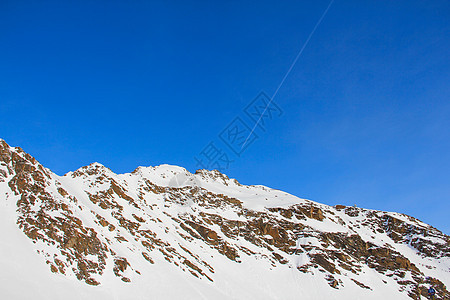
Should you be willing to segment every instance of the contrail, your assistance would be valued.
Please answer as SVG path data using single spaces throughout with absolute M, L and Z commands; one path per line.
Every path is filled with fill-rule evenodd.
M 304 50 L 308 44 L 313 35 L 327 13 L 334 1 L 335 0 L 331 0 L 327 7 L 321 16 L 301 48 L 296 57 L 292 63 L 275 91 L 267 105 L 249 134 L 243 144 L 241 148 L 242 149 L 245 145 L 250 137 L 253 133 L 267 109 L 270 105 L 280 89 L 296 63 L 302 54 Z

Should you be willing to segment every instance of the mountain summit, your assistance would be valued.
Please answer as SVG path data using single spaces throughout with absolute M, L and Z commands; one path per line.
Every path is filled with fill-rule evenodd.
M 437 290 L 437 299 L 450 299 L 450 238 L 435 228 L 407 215 L 339 205 L 330 206 L 304 199 L 263 186 L 245 186 L 217 171 L 198 170 L 195 175 L 178 166 L 139 167 L 131 173 L 117 174 L 97 162 L 59 177 L 20 148 L 13 148 L 0 139 L 0 277 L 4 299 L 125 299 L 380 299 L 425 299 L 430 284 Z

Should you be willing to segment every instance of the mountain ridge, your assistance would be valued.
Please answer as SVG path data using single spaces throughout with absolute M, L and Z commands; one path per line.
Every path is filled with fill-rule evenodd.
M 199 170 L 193 174 L 178 166 L 162 165 L 154 167 L 138 167 L 131 173 L 117 174 L 99 163 L 93 163 L 61 176 L 56 175 L 19 147 L 13 148 L 0 138 L 0 188 L 2 205 L 10 209 L 9 218 L 14 214 L 15 224 L 32 243 L 28 247 L 37 253 L 36 260 L 44 260 L 48 268 L 47 277 L 87 284 L 97 291 L 108 285 L 118 294 L 131 290 L 142 299 L 148 290 L 143 282 L 159 280 L 153 273 L 172 274 L 160 282 L 166 291 L 150 292 L 158 299 L 172 299 L 177 292 L 171 285 L 179 285 L 183 296 L 225 299 L 294 299 L 300 294 L 306 299 L 315 299 L 319 296 L 330 296 L 338 299 L 355 295 L 368 299 L 384 296 L 399 299 L 418 299 L 426 294 L 426 285 L 433 284 L 438 292 L 438 299 L 449 299 L 450 269 L 450 238 L 433 227 L 407 215 L 340 205 L 331 206 L 300 198 L 263 186 L 245 186 L 217 171 Z M 308 291 L 311 286 L 318 287 L 318 291 Z

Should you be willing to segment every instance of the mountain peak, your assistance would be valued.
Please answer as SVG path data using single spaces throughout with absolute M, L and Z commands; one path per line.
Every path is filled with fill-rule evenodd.
M 421 295 L 425 296 L 428 285 L 433 285 L 443 300 L 450 297 L 447 288 L 450 284 L 450 238 L 435 228 L 406 215 L 339 205 L 334 207 L 303 199 L 263 186 L 244 186 L 218 171 L 198 170 L 193 174 L 180 167 L 168 165 L 138 168 L 131 173 L 116 174 L 100 163 L 93 163 L 61 177 L 42 167 L 28 154 L 11 150 L 1 143 L 0 184 L 0 219 L 3 223 L 0 232 L 15 248 L 29 251 L 31 257 L 46 266 L 46 271 L 16 272 L 22 261 L 20 257 L 0 268 L 0 278 L 14 278 L 25 284 L 38 277 L 49 282 L 66 282 L 65 296 L 75 299 L 82 297 L 83 285 L 71 286 L 74 277 L 84 284 L 105 287 L 88 290 L 99 294 L 98 300 L 110 299 L 109 291 L 121 298 L 129 298 L 130 292 L 137 298 L 174 299 L 171 291 L 182 290 L 185 298 L 244 299 L 291 299 L 301 295 L 302 299 L 332 298 L 337 299 L 377 299 L 388 296 L 393 299 L 417 299 Z M 7 295 L 15 295 L 8 282 L 5 287 Z M 21 237 L 11 236 L 10 227 Z M 6 243 L 0 243 L 0 251 L 5 251 Z M 27 239 L 29 243 L 18 243 L 22 239 Z
M 75 177 L 79 176 L 104 175 L 109 174 L 113 174 L 113 172 L 102 164 L 97 162 L 94 162 L 90 164 L 82 167 L 73 172 L 70 172 L 65 175 L 70 175 Z

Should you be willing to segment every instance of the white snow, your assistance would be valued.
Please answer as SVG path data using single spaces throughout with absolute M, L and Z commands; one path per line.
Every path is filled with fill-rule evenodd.
M 177 234 L 179 227 L 171 217 L 189 213 L 194 215 L 200 212 L 220 215 L 230 220 L 246 220 L 231 209 L 203 208 L 188 199 L 182 204 L 168 203 L 163 195 L 143 192 L 143 205 L 138 209 L 119 197 L 113 196 L 113 200 L 124 207 L 123 216 L 131 220 L 136 215 L 146 220 L 141 226 L 149 229 L 177 250 L 188 245 L 194 254 L 214 268 L 214 273 L 204 270 L 214 281 L 195 277 L 166 261 L 160 252 L 151 253 L 156 264 L 149 264 L 140 253 L 146 249 L 126 230 L 122 228 L 111 214 L 115 209 L 103 209 L 89 200 L 89 195 L 109 189 L 110 181 L 98 182 L 98 176 L 73 176 L 77 171 L 62 176 L 52 175 L 52 183 L 48 189 L 67 204 L 74 213 L 86 226 L 94 228 L 101 236 L 103 242 L 111 241 L 111 247 L 120 256 L 126 257 L 133 269 L 127 269 L 126 276 L 132 279 L 132 283 L 124 283 L 110 271 L 96 277 L 101 282 L 101 286 L 93 287 L 77 280 L 71 271 L 67 276 L 53 274 L 38 250 L 42 250 L 51 255 L 58 254 L 58 250 L 45 245 L 35 244 L 17 227 L 16 203 L 18 196 L 13 195 L 6 181 L 0 183 L 0 299 L 68 299 L 217 299 L 304 299 L 411 299 L 398 291 L 398 285 L 391 279 L 363 265 L 359 275 L 350 272 L 336 278 L 342 280 L 343 288 L 332 289 L 323 278 L 324 274 L 317 269 L 312 270 L 314 274 L 297 271 L 297 267 L 311 263 L 306 253 L 289 255 L 289 264 L 272 266 L 266 258 L 272 254 L 265 248 L 260 248 L 243 239 L 231 241 L 217 228 L 210 226 L 225 240 L 259 253 L 252 256 L 240 251 L 240 263 L 233 262 L 200 240 L 188 242 Z M 212 171 L 192 175 L 184 168 L 167 165 L 155 167 L 139 167 L 135 172 L 117 175 L 97 162 L 86 168 L 96 169 L 127 188 L 126 193 L 138 202 L 141 188 L 147 180 L 158 186 L 175 188 L 192 187 L 238 199 L 246 209 L 267 212 L 267 207 L 288 207 L 292 205 L 313 203 L 320 207 L 334 211 L 335 215 L 327 213 L 324 221 L 309 219 L 301 222 L 313 230 L 324 232 L 358 233 L 363 239 L 380 246 L 388 244 L 411 260 L 421 270 L 440 279 L 450 287 L 450 258 L 443 258 L 438 261 L 422 257 L 412 248 L 404 244 L 396 244 L 384 233 L 375 233 L 365 226 L 348 228 L 347 224 L 361 224 L 366 216 L 350 217 L 343 212 L 309 200 L 301 199 L 283 192 L 262 186 L 242 186 L 231 180 L 215 179 Z M 303 245 L 321 247 L 319 240 L 313 237 L 298 238 L 297 248 Z M 118 229 L 113 232 L 95 223 L 97 213 Z M 74 202 L 62 197 L 56 192 L 59 184 L 79 202 Z M 350 277 L 370 286 L 371 290 L 359 288 Z M 406 222 L 412 221 L 400 214 L 390 214 Z M 129 242 L 117 242 L 115 238 L 119 234 Z M 112 269 L 112 258 L 108 257 L 107 270 Z M 337 216 L 344 221 L 345 225 L 338 224 Z M 435 243 L 442 243 L 442 240 L 430 237 Z M 271 235 L 266 235 L 266 239 L 272 239 Z

